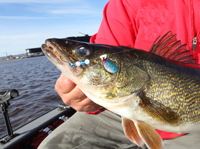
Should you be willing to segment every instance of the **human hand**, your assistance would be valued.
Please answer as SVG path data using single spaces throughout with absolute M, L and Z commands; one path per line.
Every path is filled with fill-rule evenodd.
M 66 75 L 62 73 L 60 77 L 58 79 L 55 85 L 55 89 L 57 93 L 58 93 L 65 104 L 73 108 L 78 111 L 92 112 L 97 110 L 101 108 L 101 106 L 95 103 L 86 96 L 75 83 L 70 80 Z

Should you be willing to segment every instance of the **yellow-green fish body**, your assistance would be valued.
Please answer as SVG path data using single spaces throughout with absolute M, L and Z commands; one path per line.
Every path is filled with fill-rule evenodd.
M 55 65 L 80 87 L 85 94 L 92 100 L 98 104 L 122 116 L 122 121 L 125 133 L 128 138 L 139 146 L 143 146 L 144 142 L 150 148 L 162 148 L 162 140 L 155 130 L 158 129 L 165 131 L 181 133 L 188 133 L 200 131 L 200 66 L 196 64 L 184 46 L 180 46 L 180 41 L 176 41 L 175 35 L 173 35 L 169 32 L 153 45 L 150 52 L 121 46 L 117 47 L 106 45 L 91 44 L 64 39 L 48 39 L 42 47 L 44 53 Z M 91 61 L 86 64 L 86 60 Z

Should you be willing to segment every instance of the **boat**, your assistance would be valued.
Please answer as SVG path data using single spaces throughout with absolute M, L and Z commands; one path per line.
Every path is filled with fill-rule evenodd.
M 57 104 L 59 105 L 55 108 L 42 115 L 27 123 L 13 131 L 10 123 L 9 118 L 7 111 L 7 109 L 10 104 L 9 105 L 9 100 L 14 98 L 18 96 L 19 95 L 17 90 L 15 89 L 11 89 L 13 90 L 5 91 L 0 91 L 0 103 L 2 110 L 3 115 L 4 113 L 4 119 L 5 121 L 8 134 L 1 138 L 0 141 L 0 149 L 37 149 L 37 148 L 44 139 L 57 127 L 61 124 L 69 119 L 76 111 L 72 108 L 66 105 L 62 104 Z

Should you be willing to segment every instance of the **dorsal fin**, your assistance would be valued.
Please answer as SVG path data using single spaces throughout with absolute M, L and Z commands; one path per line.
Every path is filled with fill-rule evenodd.
M 171 30 L 164 35 L 164 36 L 160 38 L 160 36 L 155 40 L 150 50 L 150 52 L 155 54 L 166 58 L 172 60 L 179 62 L 189 63 L 196 64 L 195 59 L 193 59 L 193 57 L 190 53 L 190 51 L 186 49 L 186 44 L 182 45 L 181 46 L 181 41 L 176 39 L 176 34 L 172 34 Z

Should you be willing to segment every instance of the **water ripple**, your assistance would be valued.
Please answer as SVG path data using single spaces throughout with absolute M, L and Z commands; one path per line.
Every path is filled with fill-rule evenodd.
M 57 106 L 61 102 L 62 102 L 60 98 L 54 89 L 55 82 L 60 75 L 60 72 L 46 57 L 42 56 L 38 57 L 23 59 L 0 62 L 0 79 L 1 81 L 0 86 L 0 90 L 18 89 L 20 96 L 14 99 L 10 100 L 10 104 L 8 111 L 13 129 L 14 129 L 37 117 L 42 114 Z M 0 137 L 6 134 L 6 128 L 4 123 L 3 116 L 2 112 L 0 110 Z

